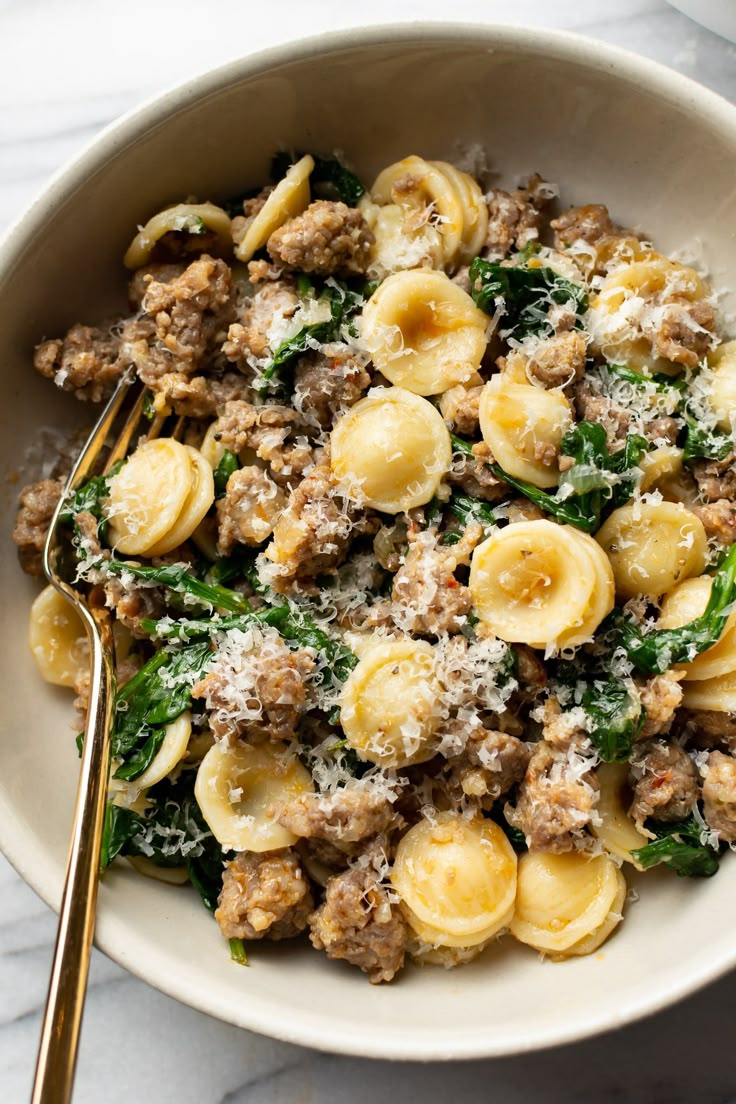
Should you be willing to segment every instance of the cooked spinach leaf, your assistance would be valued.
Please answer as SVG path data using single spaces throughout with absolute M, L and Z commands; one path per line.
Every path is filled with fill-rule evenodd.
M 239 469 L 240 465 L 238 458 L 234 453 L 227 449 L 225 449 L 219 462 L 213 472 L 216 500 L 225 496 L 227 484 L 230 476 Z
M 576 314 L 576 328 L 582 328 L 582 317 L 588 309 L 588 297 L 584 288 L 560 276 L 550 268 L 543 265 L 532 267 L 528 265 L 510 266 L 476 257 L 470 267 L 471 294 L 477 306 L 491 316 L 500 310 L 501 314 L 500 336 L 519 340 L 531 334 L 551 335 L 554 331 L 548 317 L 549 309 L 555 305 L 568 305 Z
M 185 564 L 179 564 L 155 566 L 139 564 L 131 561 L 107 560 L 102 566 L 107 573 L 119 576 L 131 575 L 136 578 L 160 585 L 177 594 L 188 595 L 207 607 L 226 610 L 235 613 L 248 613 L 251 605 L 246 598 L 238 592 L 225 587 L 204 582 L 197 578 Z
M 641 731 L 646 715 L 633 683 L 611 676 L 601 679 L 594 679 L 581 694 L 581 705 L 593 720 L 595 726 L 589 731 L 590 740 L 599 753 L 601 759 L 606 762 L 621 762 L 629 759 L 633 745 Z
M 210 644 L 208 640 L 190 644 L 174 652 L 161 649 L 117 692 L 111 748 L 113 757 L 124 760 L 113 777 L 132 781 L 141 774 L 152 760 L 163 739 L 165 726 L 178 718 L 191 705 L 191 688 L 201 675 L 211 654 Z
M 651 674 L 663 673 L 674 665 L 690 661 L 716 643 L 720 639 L 730 615 L 731 606 L 736 598 L 736 543 L 729 550 L 714 577 L 709 600 L 702 615 L 679 628 L 646 630 L 631 620 L 620 610 L 614 611 L 602 626 L 603 631 L 612 629 L 614 638 L 640 672 Z
M 322 344 L 338 340 L 344 326 L 352 333 L 351 320 L 363 307 L 369 288 L 359 291 L 349 288 L 347 284 L 331 277 L 323 286 L 316 298 L 326 304 L 329 310 L 329 316 L 326 320 L 305 325 L 293 336 L 282 342 L 275 351 L 272 361 L 263 371 L 257 389 L 261 394 L 284 388 L 283 369 L 290 365 L 293 360 L 304 353 L 316 343 Z
M 648 821 L 646 827 L 655 832 L 658 838 L 653 842 L 631 852 L 634 860 L 646 869 L 664 862 L 680 876 L 693 877 L 710 877 L 717 873 L 719 866 L 719 852 L 701 842 L 700 827 L 693 816 L 686 821 L 669 824 Z
M 686 462 L 695 459 L 703 458 L 717 460 L 724 460 L 734 448 L 733 438 L 696 420 L 692 415 L 685 413 L 685 434 L 683 446 L 683 457 Z

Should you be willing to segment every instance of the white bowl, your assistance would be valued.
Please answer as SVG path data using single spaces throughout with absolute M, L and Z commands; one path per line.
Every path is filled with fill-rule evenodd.
M 19 571 L 7 532 L 17 488 L 9 479 L 28 447 L 39 448 L 39 426 L 78 422 L 82 406 L 56 392 L 31 369 L 31 347 L 44 335 L 55 335 L 76 320 L 93 321 L 122 304 L 124 288 L 120 259 L 134 227 L 164 203 L 194 192 L 203 198 L 227 196 L 266 179 L 271 152 L 282 147 L 346 151 L 366 180 L 381 166 L 411 152 L 445 158 L 474 143 L 484 144 L 502 183 L 512 184 L 533 170 L 560 184 L 564 203 L 606 202 L 619 222 L 645 227 L 665 252 L 702 238 L 715 283 L 734 281 L 736 109 L 701 87 L 651 62 L 582 38 L 536 30 L 436 25 L 345 32 L 287 46 L 232 64 L 175 89 L 112 126 L 54 180 L 7 237 L 0 254 L 0 361 L 8 389 L 3 404 L 2 462 L 5 515 L 0 563 L 3 596 L 5 699 L 0 721 L 0 844 L 21 874 L 50 905 L 58 906 L 77 769 L 69 696 L 40 684 L 25 643 L 28 609 L 35 587 Z M 503 1055 L 582 1038 L 659 1009 L 722 973 L 735 963 L 736 864 L 727 862 L 717 877 L 700 883 L 657 872 L 640 879 L 641 901 L 628 907 L 625 922 L 600 954 L 562 964 L 545 963 L 507 938 L 471 965 L 454 971 L 409 968 L 390 986 L 372 988 L 357 970 L 327 960 L 304 945 L 254 945 L 248 970 L 232 965 L 216 925 L 191 892 L 142 879 L 121 862 L 108 873 L 101 890 L 97 937 L 100 947 L 132 972 L 187 1004 L 249 1029 L 321 1049 L 379 1057 L 431 1059 Z

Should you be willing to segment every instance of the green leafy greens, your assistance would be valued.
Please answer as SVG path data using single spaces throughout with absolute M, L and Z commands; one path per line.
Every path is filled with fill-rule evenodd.
M 191 688 L 203 672 L 206 663 L 212 654 L 209 640 L 190 644 L 174 652 L 161 649 L 117 692 L 111 747 L 113 757 L 123 761 L 114 774 L 115 778 L 131 781 L 140 776 L 152 761 L 163 742 L 166 725 L 177 719 L 191 705 Z
M 225 496 L 227 484 L 231 475 L 238 470 L 240 466 L 238 458 L 234 453 L 229 450 L 225 449 L 219 462 L 213 472 L 216 500 Z
M 669 824 L 665 824 L 648 821 L 646 826 L 659 837 L 653 842 L 630 852 L 637 863 L 645 869 L 663 863 L 675 871 L 679 876 L 694 877 L 710 877 L 717 873 L 719 866 L 719 853 L 701 842 L 701 829 L 694 817 L 690 817 L 687 821 Z
M 323 191 L 331 197 L 335 197 L 350 207 L 355 207 L 366 191 L 360 180 L 337 159 L 328 159 L 312 155 L 315 164 L 310 177 L 310 184 L 316 193 Z M 276 154 L 272 160 L 271 177 L 275 180 L 281 180 L 291 165 L 302 159 L 303 153 L 293 154 L 283 151 Z
M 547 266 L 530 267 L 526 265 L 510 266 L 476 257 L 470 267 L 471 294 L 477 306 L 491 316 L 500 309 L 503 321 L 500 335 L 505 338 L 521 339 L 530 334 L 553 334 L 553 328 L 547 316 L 552 305 L 568 305 L 575 312 L 577 329 L 582 326 L 582 317 L 588 309 L 588 297 L 584 288 L 561 276 Z
M 184 564 L 176 564 L 156 566 L 145 565 L 129 561 L 107 560 L 101 562 L 103 571 L 118 576 L 129 574 L 140 579 L 163 586 L 175 593 L 188 596 L 205 606 L 234 613 L 248 613 L 251 607 L 247 599 L 236 591 L 223 586 L 202 581 Z
M 360 291 L 352 290 L 342 281 L 332 278 L 323 285 L 316 298 L 326 303 L 329 309 L 329 317 L 322 321 L 305 325 L 293 336 L 283 341 L 276 350 L 270 363 L 261 374 L 257 389 L 263 394 L 284 388 L 283 371 L 296 358 L 312 347 L 314 342 L 322 344 L 338 340 L 344 326 L 350 331 L 350 321 L 362 308 L 371 287 L 367 287 Z M 303 294 L 303 298 L 314 298 L 314 288 L 309 284 L 310 292 Z
M 716 643 L 720 639 L 730 615 L 732 603 L 736 600 L 736 543 L 729 550 L 714 577 L 709 599 L 705 610 L 698 618 L 678 628 L 646 630 L 628 618 L 618 609 L 603 623 L 602 630 L 612 629 L 615 642 L 621 646 L 638 671 L 648 674 L 663 673 L 674 665 L 690 661 Z

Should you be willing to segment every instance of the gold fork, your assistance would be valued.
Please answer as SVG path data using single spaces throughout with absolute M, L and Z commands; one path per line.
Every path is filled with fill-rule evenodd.
M 126 455 L 144 411 L 145 390 L 130 372 L 122 378 L 76 460 L 50 524 L 43 555 L 44 572 L 49 581 L 74 606 L 84 622 L 89 640 L 91 671 L 90 693 L 71 837 L 56 940 L 33 1087 L 32 1104 L 66 1104 L 71 1098 L 94 930 L 101 847 L 110 763 L 110 751 L 115 689 L 115 660 L 110 613 L 106 609 L 90 608 L 83 596 L 60 576 L 58 568 L 60 516 L 67 497 L 89 477 L 117 423 L 124 422 L 105 462 L 103 474 Z M 151 439 L 159 435 L 165 417 L 156 416 L 146 436 Z

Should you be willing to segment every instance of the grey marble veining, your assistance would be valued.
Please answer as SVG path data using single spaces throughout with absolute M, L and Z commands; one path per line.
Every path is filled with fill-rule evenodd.
M 616 1033 L 558 1050 L 517 1058 L 448 1066 L 374 1062 L 320 1054 L 255 1036 L 220 1023 L 169 1000 L 95 952 L 77 1079 L 77 1104 L 121 1104 L 144 1099 L 163 1104 L 365 1104 L 387 1100 L 415 1100 L 435 1104 L 451 1099 L 511 1104 L 723 1104 L 736 1103 L 736 974 L 724 979 L 672 1009 Z M 243 52 L 326 29 L 363 23 L 454 17 L 526 23 L 571 29 L 638 51 L 696 79 L 736 101 L 736 47 L 697 26 L 661 0 L 530 0 L 512 5 L 495 0 L 466 0 L 460 10 L 438 0 L 374 0 L 369 9 L 332 0 L 273 0 L 261 10 L 240 0 L 216 0 L 206 8 L 189 0 L 130 0 L 124 5 L 101 0 L 0 0 L 0 227 L 12 221 L 54 171 L 109 122 L 164 87 Z M 0 858 L 0 1100 L 13 1104 L 28 1098 L 56 919 Z

